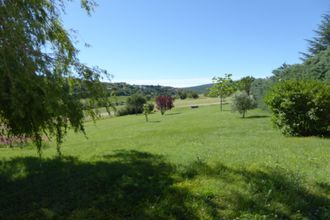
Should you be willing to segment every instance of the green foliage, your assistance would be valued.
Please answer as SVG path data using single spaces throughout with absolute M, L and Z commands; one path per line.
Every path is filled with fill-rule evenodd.
M 198 93 L 194 91 L 190 91 L 189 90 L 188 95 L 189 98 L 198 99 L 199 97 Z
M 153 111 L 154 107 L 155 106 L 151 103 L 147 103 L 143 105 L 143 114 L 145 115 L 146 121 L 147 123 L 148 121 L 148 115 Z
M 65 8 L 66 0 L 53 1 L 43 0 L 28 1 L 22 0 L 5 0 L 0 2 L 0 79 L 0 121 L 7 129 L 1 131 L 1 135 L 13 136 L 18 135 L 24 135 L 32 139 L 36 145 L 40 154 L 44 134 L 50 137 L 55 136 L 58 145 L 57 149 L 60 155 L 60 146 L 68 128 L 84 132 L 83 120 L 84 116 L 83 112 L 84 108 L 75 92 L 75 88 L 85 88 L 90 95 L 88 105 L 93 106 L 102 99 L 106 103 L 106 94 L 103 86 L 100 82 L 100 78 L 109 76 L 106 72 L 96 68 L 91 68 L 80 63 L 77 57 L 78 51 L 72 42 L 71 37 L 61 24 L 61 15 Z M 89 1 L 81 0 L 82 6 L 89 14 L 95 5 L 93 0 Z M 89 107 L 87 113 L 94 119 L 98 115 Z
M 324 15 L 320 25 L 319 25 L 317 30 L 314 32 L 318 35 L 317 36 L 310 40 L 307 40 L 309 44 L 308 52 L 306 53 L 301 53 L 304 55 L 304 59 L 307 59 L 316 55 L 322 51 L 326 50 L 330 45 L 330 13 Z
M 265 95 L 266 95 L 269 90 L 273 85 L 276 81 L 277 80 L 273 77 L 269 77 L 271 78 L 260 79 L 256 79 L 251 85 L 251 93 L 255 100 L 256 100 L 257 106 L 257 107 L 261 109 L 266 110 L 268 109 L 266 104 L 264 100 Z
M 251 90 L 251 86 L 255 79 L 255 78 L 251 76 L 247 76 L 242 78 L 237 82 L 237 86 L 240 91 L 245 91 L 249 97 Z
M 257 106 L 255 100 L 244 91 L 234 95 L 232 102 L 232 109 L 233 111 L 237 111 L 241 114 L 244 119 L 247 111 L 248 110 L 258 107 Z
M 132 110 L 134 114 L 142 113 L 143 111 L 143 105 L 147 102 L 144 96 L 143 96 L 139 94 L 135 94 L 127 98 L 126 105 L 127 108 Z
M 117 96 L 129 96 L 133 95 L 137 93 L 142 94 L 148 98 L 149 97 L 150 99 L 163 94 L 172 95 L 170 96 L 175 95 L 178 93 L 178 89 L 171 87 L 167 86 L 153 85 L 132 85 L 125 83 L 104 83 L 104 84 L 108 89 L 110 91 L 115 91 L 115 92 Z
M 273 114 L 273 121 L 275 125 L 281 129 L 283 133 L 287 135 L 298 136 L 321 135 L 330 135 L 330 85 L 315 81 L 299 81 L 289 80 L 277 84 L 272 88 L 270 92 L 266 97 L 266 102 Z
M 184 90 L 179 90 L 178 93 L 179 98 L 182 100 L 186 99 L 187 97 L 187 92 Z
M 220 108 L 222 112 L 223 106 L 222 108 L 224 98 L 225 98 L 231 95 L 235 90 L 235 88 L 233 80 L 231 79 L 232 75 L 233 74 L 225 74 L 225 76 L 223 77 L 213 77 L 213 85 L 210 89 L 210 93 L 209 93 L 212 98 L 212 96 L 219 97 L 220 99 Z
M 330 84 L 330 45 L 326 50 L 322 51 L 314 56 L 306 60 L 303 66 L 304 72 L 307 77 L 305 78 L 310 79 L 317 80 L 325 82 L 329 84 Z

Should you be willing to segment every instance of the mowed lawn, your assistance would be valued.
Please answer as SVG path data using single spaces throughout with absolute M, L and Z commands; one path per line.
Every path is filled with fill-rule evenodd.
M 41 159 L 37 157 L 36 149 L 31 146 L 21 149 L 0 148 L 0 219 L 174 219 L 330 219 L 330 139 L 314 137 L 284 137 L 279 130 L 273 128 L 269 113 L 261 110 L 250 111 L 247 118 L 243 119 L 237 114 L 229 111 L 229 106 L 225 104 L 225 110 L 221 113 L 217 104 L 193 109 L 186 107 L 175 108 L 162 117 L 159 112 L 149 115 L 150 122 L 146 123 L 143 115 L 136 115 L 103 119 L 94 123 L 90 122 L 86 124 L 87 139 L 84 135 L 69 132 L 62 147 L 64 158 L 56 158 L 55 144 L 47 143 Z

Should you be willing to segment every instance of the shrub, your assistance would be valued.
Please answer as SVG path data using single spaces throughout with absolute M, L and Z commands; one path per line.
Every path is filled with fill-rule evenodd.
M 139 94 L 135 94 L 130 97 L 127 98 L 127 102 L 126 103 L 127 107 L 127 111 L 131 112 L 132 110 L 134 115 L 135 114 L 142 113 L 143 111 L 143 106 L 146 102 L 146 98 Z
M 195 99 L 199 98 L 199 96 L 197 92 L 193 91 L 192 91 L 188 93 L 188 97 L 191 98 Z
M 245 92 L 241 92 L 234 95 L 232 103 L 232 110 L 234 111 L 238 111 L 241 115 L 242 113 L 242 117 L 245 118 L 245 115 L 248 109 L 249 110 L 257 107 L 255 100 L 244 91 Z
M 148 110 L 151 114 L 152 111 L 154 111 L 154 104 L 152 103 L 147 103 L 146 105 L 148 106 Z
M 329 135 L 330 131 L 330 85 L 316 81 L 310 81 L 302 80 L 304 81 L 289 80 L 276 84 L 270 91 L 264 100 L 269 107 L 273 114 L 273 121 L 276 126 L 281 129 L 283 134 L 294 136 L 326 135 Z
M 178 93 L 178 97 L 182 100 L 186 99 L 187 97 L 187 92 L 183 90 L 180 90 Z
M 164 95 L 156 97 L 156 106 L 159 111 L 160 109 L 160 111 L 162 115 L 164 114 L 166 110 L 169 110 L 173 108 L 174 107 L 173 102 L 173 100 L 171 96 L 167 96 Z

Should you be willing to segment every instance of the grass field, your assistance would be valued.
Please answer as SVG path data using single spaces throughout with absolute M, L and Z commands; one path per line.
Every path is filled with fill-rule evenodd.
M 229 111 L 228 104 L 221 113 L 218 105 L 202 106 L 196 110 L 185 106 L 192 104 L 186 101 L 162 116 L 158 113 L 150 115 L 150 122 L 146 123 L 143 115 L 118 117 L 99 120 L 96 124 L 89 121 L 86 125 L 87 139 L 81 134 L 69 133 L 62 147 L 64 158 L 56 158 L 56 149 L 50 142 L 43 151 L 42 159 L 38 158 L 35 148 L 31 146 L 21 149 L 0 148 L 0 219 L 144 219 L 330 219 L 330 140 L 315 137 L 299 138 L 285 137 L 277 130 L 272 127 L 268 113 L 260 110 L 251 111 L 245 120 L 238 115 Z

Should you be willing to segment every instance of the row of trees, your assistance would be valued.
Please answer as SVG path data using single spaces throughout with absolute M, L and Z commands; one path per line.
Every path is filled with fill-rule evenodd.
M 117 111 L 117 115 L 120 116 L 132 114 L 141 114 L 139 113 L 149 114 L 154 111 L 154 104 L 150 102 L 147 101 L 146 97 L 145 97 L 141 94 L 135 94 L 127 98 L 125 106 Z M 156 108 L 160 111 L 162 115 L 168 110 L 172 109 L 174 106 L 172 97 L 167 95 L 160 95 L 155 98 Z M 147 119 L 147 114 L 146 117 Z
M 234 92 L 239 91 L 233 98 L 232 107 L 232 111 L 237 111 L 242 114 L 243 118 L 248 110 L 256 107 L 256 103 L 254 99 L 251 94 L 251 85 L 255 79 L 250 76 L 244 77 L 240 80 L 236 82 L 232 80 L 232 74 L 225 74 L 225 77 L 213 77 L 213 85 L 210 89 L 208 96 L 219 97 L 220 101 L 220 109 L 222 112 L 225 98 L 233 94 Z

